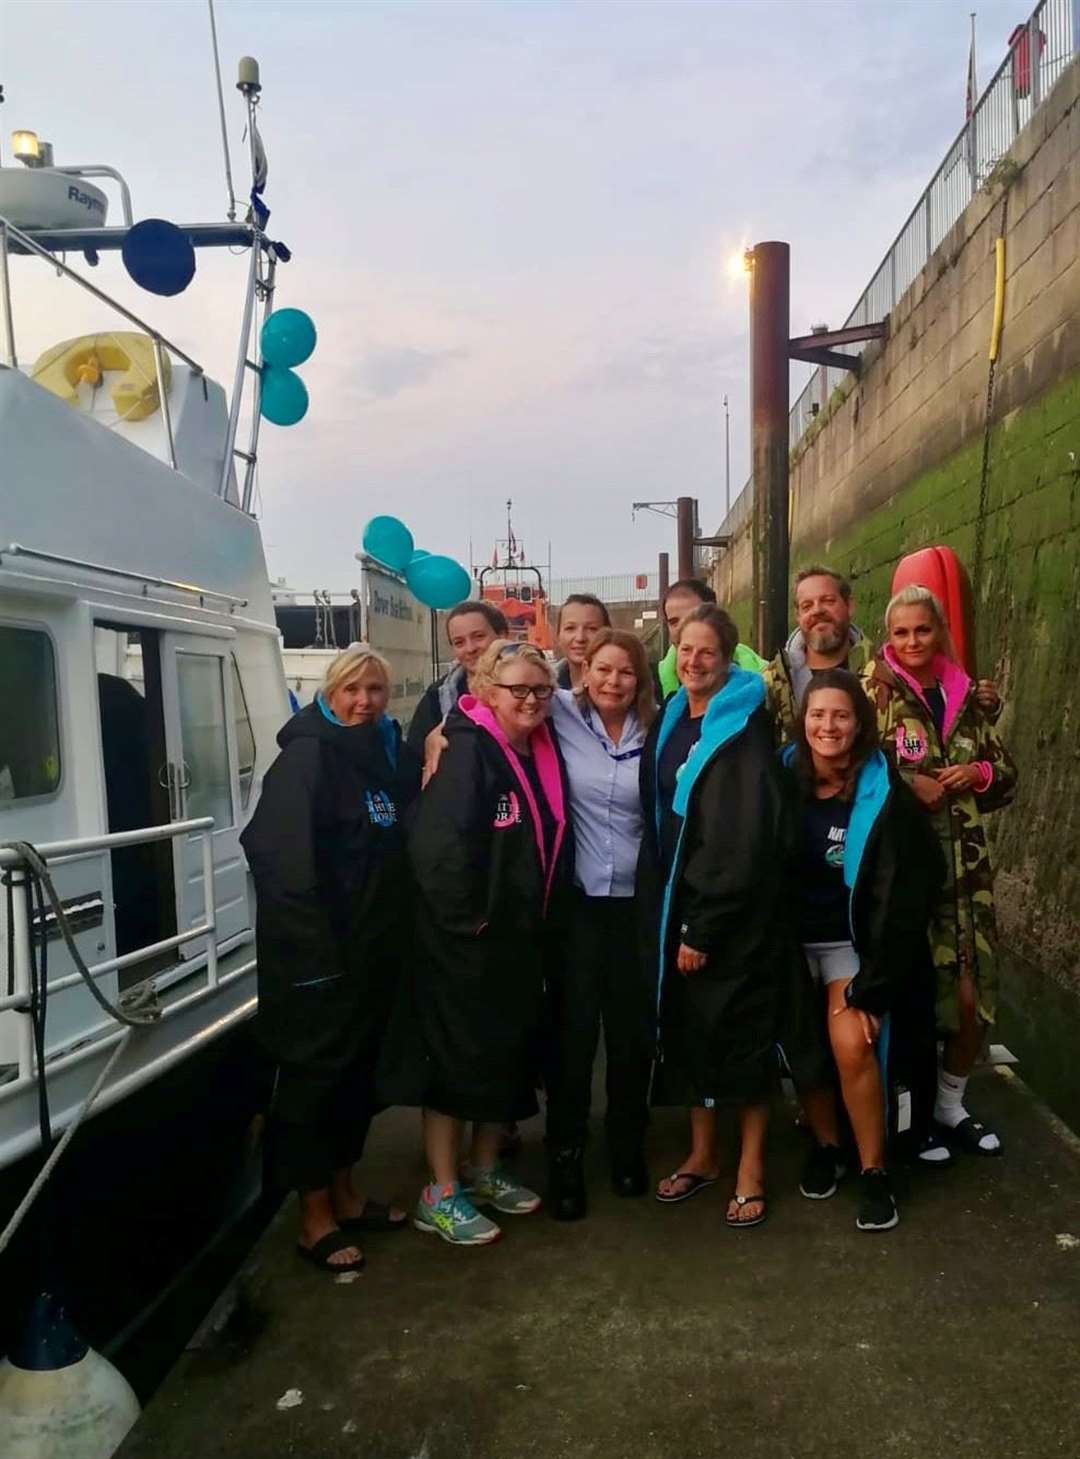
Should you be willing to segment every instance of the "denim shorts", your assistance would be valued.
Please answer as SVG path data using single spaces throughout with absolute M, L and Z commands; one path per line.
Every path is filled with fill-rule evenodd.
M 814 981 L 827 985 L 840 981 L 847 982 L 859 972 L 859 960 L 853 944 L 849 941 L 803 943 L 803 947 Z

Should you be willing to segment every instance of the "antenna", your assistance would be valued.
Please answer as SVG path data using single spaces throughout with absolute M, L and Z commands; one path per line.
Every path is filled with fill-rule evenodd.
M 214 7 L 214 0 L 208 0 L 208 5 L 216 86 L 218 98 L 226 181 L 229 198 L 229 205 L 227 213 L 229 221 L 236 221 L 236 201 L 231 169 L 231 164 L 226 121 Z

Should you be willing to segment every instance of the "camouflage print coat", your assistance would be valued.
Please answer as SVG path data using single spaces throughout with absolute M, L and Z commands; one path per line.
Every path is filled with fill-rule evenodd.
M 812 676 L 812 671 L 807 667 L 805 642 L 801 630 L 797 629 L 791 635 L 787 644 L 761 671 L 766 684 L 767 704 L 776 726 L 778 743 L 785 744 L 793 738 L 799 700 Z M 858 628 L 852 626 L 850 644 L 846 659 L 836 667 L 843 667 L 858 675 L 863 672 L 867 661 L 866 641 Z
M 957 1029 L 957 982 L 963 970 L 973 973 L 980 1017 L 986 1023 L 994 1022 L 997 984 L 992 869 L 983 820 L 984 815 L 1011 802 L 1017 778 L 1015 767 L 989 716 L 975 702 L 975 685 L 960 667 L 941 657 L 934 666 L 945 697 L 944 733 L 939 737 L 931 710 L 916 682 L 900 668 L 888 647 L 866 666 L 862 683 L 876 711 L 883 752 L 902 777 L 910 783 L 915 776 L 962 764 L 977 764 L 983 772 L 979 789 L 947 797 L 941 809 L 930 814 L 946 854 L 948 878 L 930 929 L 937 980 L 937 1018 L 941 1030 Z

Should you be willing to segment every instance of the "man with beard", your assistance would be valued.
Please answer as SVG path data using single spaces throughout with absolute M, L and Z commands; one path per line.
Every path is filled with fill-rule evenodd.
M 862 632 L 851 620 L 853 603 L 850 586 L 846 579 L 828 567 L 812 565 L 799 572 L 794 580 L 794 601 L 796 626 L 787 643 L 763 671 L 770 706 L 782 744 L 792 739 L 799 703 L 814 675 L 827 669 L 842 668 L 860 675 L 867 659 L 867 646 Z

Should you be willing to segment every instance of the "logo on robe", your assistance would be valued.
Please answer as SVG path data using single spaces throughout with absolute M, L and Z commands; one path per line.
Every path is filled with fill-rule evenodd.
M 896 728 L 896 747 L 898 758 L 909 763 L 917 763 L 926 759 L 929 748 L 927 738 L 920 728 L 903 723 Z
M 397 820 L 396 806 L 387 794 L 381 791 L 365 790 L 365 802 L 370 822 L 384 828 L 393 826 Z
M 520 822 L 521 818 L 519 799 L 514 791 L 499 795 L 493 825 L 493 829 L 504 829 Z

